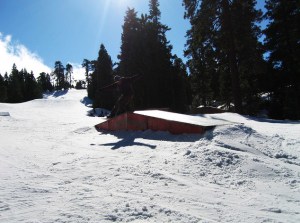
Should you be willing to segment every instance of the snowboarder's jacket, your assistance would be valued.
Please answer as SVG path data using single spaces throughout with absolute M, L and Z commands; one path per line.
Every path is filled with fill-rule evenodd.
M 139 75 L 141 74 L 129 77 L 120 77 L 119 80 L 118 80 L 112 84 L 107 86 L 100 89 L 101 91 L 104 90 L 109 90 L 117 88 L 121 94 L 121 95 L 125 96 L 129 96 L 134 94 L 133 93 L 132 83 L 142 75 Z

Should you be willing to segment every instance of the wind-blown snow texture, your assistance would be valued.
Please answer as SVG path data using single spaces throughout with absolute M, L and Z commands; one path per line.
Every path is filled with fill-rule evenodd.
M 220 222 L 300 222 L 300 122 L 277 121 L 247 117 L 231 113 L 209 115 L 205 117 L 241 123 L 218 127 L 202 135 L 174 135 L 164 132 L 143 131 L 137 132 L 97 132 L 93 126 L 104 120 L 99 117 L 87 117 L 86 91 L 71 90 L 48 95 L 44 99 L 18 104 L 0 104 L 0 111 L 10 116 L 0 116 L 0 222 L 10 223 L 15 222 L 39 223 L 64 222 Z

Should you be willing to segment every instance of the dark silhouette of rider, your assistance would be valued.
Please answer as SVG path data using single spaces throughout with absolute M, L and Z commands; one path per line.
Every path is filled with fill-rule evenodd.
M 120 92 L 120 96 L 116 102 L 111 112 L 107 117 L 110 118 L 115 116 L 125 111 L 127 106 L 133 99 L 134 94 L 133 85 L 132 87 L 133 82 L 141 76 L 142 75 L 137 75 L 129 77 L 123 77 L 116 75 L 114 78 L 115 82 L 112 84 L 104 87 L 99 90 L 103 91 L 101 90 L 107 90 L 116 89 Z

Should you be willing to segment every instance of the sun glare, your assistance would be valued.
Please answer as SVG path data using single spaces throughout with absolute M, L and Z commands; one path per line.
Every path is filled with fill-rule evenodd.
M 127 0 L 118 0 L 119 4 L 127 4 L 125 3 L 129 1 Z
M 130 2 L 129 0 L 117 0 L 117 3 L 119 7 L 128 7 Z

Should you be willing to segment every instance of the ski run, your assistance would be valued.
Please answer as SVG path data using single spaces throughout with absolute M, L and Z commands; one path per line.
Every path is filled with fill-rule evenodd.
M 202 116 L 216 120 L 229 121 L 233 124 L 220 126 L 201 135 L 193 134 L 173 135 L 167 132 L 135 131 L 98 132 L 93 126 L 105 120 L 100 117 L 91 117 L 86 114 L 92 109 L 87 106 L 86 90 L 70 90 L 46 95 L 41 99 L 19 104 L 0 104 L 0 222 L 7 223 L 23 222 L 27 223 L 122 222 L 182 222 L 186 223 L 207 222 L 300 222 L 300 122 L 281 121 L 262 119 L 230 113 L 207 115 Z

